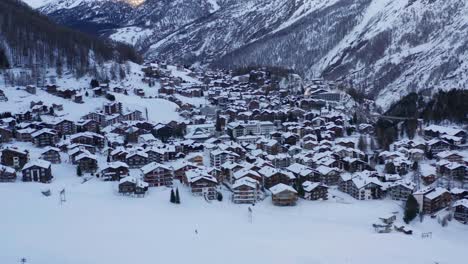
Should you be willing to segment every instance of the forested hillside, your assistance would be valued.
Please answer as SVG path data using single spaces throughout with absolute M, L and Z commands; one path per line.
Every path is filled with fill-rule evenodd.
M 378 143 L 384 148 L 388 148 L 388 146 L 398 138 L 398 135 L 406 135 L 410 138 L 414 138 L 418 124 L 418 119 L 422 119 L 426 124 L 446 122 L 447 123 L 455 123 L 465 125 L 468 123 L 468 90 L 453 89 L 448 91 L 440 91 L 428 98 L 420 93 L 411 93 L 401 99 L 390 107 L 388 111 L 384 114 L 386 116 L 407 118 L 407 120 L 391 120 L 383 118 L 378 120 L 376 128 Z
M 136 62 L 141 60 L 132 47 L 109 40 L 104 40 L 57 25 L 46 17 L 36 12 L 19 0 L 1 0 L 0 5 L 0 68 L 18 67 L 27 68 L 56 68 L 58 74 L 67 69 L 77 76 L 84 75 L 92 69 L 106 61 L 113 60 L 119 62 L 123 62 L 128 60 Z

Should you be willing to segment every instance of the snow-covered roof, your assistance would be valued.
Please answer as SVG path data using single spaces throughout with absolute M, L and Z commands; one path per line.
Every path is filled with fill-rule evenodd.
M 138 180 L 136 177 L 132 176 L 128 176 L 123 178 L 118 182 L 120 183 L 129 182 L 134 183 L 136 184 Z
M 414 190 L 416 188 L 416 184 L 413 182 L 404 180 L 400 180 L 390 184 L 389 187 L 389 188 L 399 186 L 401 186 L 411 190 Z
M 112 168 L 114 169 L 122 167 L 126 168 L 130 168 L 129 167 L 125 162 L 118 161 L 114 161 L 116 162 L 110 162 L 106 164 L 103 168 L 103 169 Z
M 245 177 L 247 175 L 252 175 L 258 177 L 260 177 L 260 174 L 255 171 L 251 170 L 247 168 L 242 168 L 234 173 L 233 176 L 235 179 L 239 179 Z
M 468 208 L 468 199 L 462 199 L 460 200 L 459 200 L 455 202 L 454 201 L 453 207 L 462 206 L 466 208 Z
M 440 187 L 436 187 L 435 189 L 425 195 L 425 197 L 431 200 L 432 200 L 440 196 L 445 193 L 448 193 L 448 190 L 444 188 Z
M 315 182 L 305 181 L 302 185 L 305 192 L 310 192 L 317 188 L 317 187 L 321 186 L 329 188 L 327 187 L 329 186 L 324 185 L 319 182 Z
M 3 165 L 0 164 L 0 171 L 4 171 L 4 172 L 12 174 L 16 173 L 15 169 L 7 166 Z
M 189 182 L 191 183 L 196 182 L 200 180 L 207 180 L 212 182 L 217 183 L 217 179 L 213 176 L 209 174 L 206 170 L 200 169 L 193 169 L 195 170 L 190 170 L 186 172 L 186 176 Z
M 443 134 L 451 135 L 453 136 L 464 131 L 461 129 L 444 126 L 435 125 L 431 125 L 424 128 L 425 131 L 430 131 L 437 132 Z
M 278 173 L 285 175 L 290 179 L 294 179 L 296 178 L 292 172 L 286 170 L 274 168 L 269 166 L 263 166 L 259 171 L 259 173 L 263 175 L 264 177 L 268 178 Z
M 275 195 L 285 191 L 294 192 L 292 193 L 297 193 L 297 191 L 293 188 L 292 187 L 282 183 L 280 183 L 274 186 L 269 189 L 272 194 Z
M 170 168 L 162 164 L 156 162 L 152 162 L 142 167 L 141 170 L 143 174 L 146 174 L 158 168 L 161 168 L 166 170 L 170 170 Z
M 326 166 L 321 165 L 316 168 L 316 169 L 320 174 L 325 175 L 329 174 L 331 172 L 335 171 L 339 171 L 339 169 L 338 168 L 334 168 Z
M 294 163 L 292 164 L 286 168 L 289 171 L 295 174 L 299 175 L 304 176 L 308 175 L 314 171 L 310 168 L 302 164 L 296 163 Z
M 49 151 L 53 151 L 60 152 L 60 149 L 55 147 L 50 146 L 46 146 L 42 152 L 41 152 L 42 154 L 45 153 Z
M 232 186 L 233 189 L 235 189 L 241 186 L 247 186 L 253 189 L 257 188 L 257 186 L 259 183 L 258 181 L 249 177 L 245 177 L 240 179 L 235 181 L 235 182 Z
M 143 157 L 148 158 L 148 154 L 142 151 L 133 151 L 131 152 L 126 155 L 126 159 L 130 158 L 134 156 L 139 156 Z
M 35 166 L 42 168 L 47 169 L 50 167 L 51 167 L 51 163 L 48 161 L 40 159 L 36 159 L 36 160 L 31 161 L 24 165 L 23 170 L 25 170 Z
M 97 159 L 96 155 L 92 154 L 88 152 L 84 152 L 80 154 L 74 159 L 77 161 L 78 161 L 82 159 L 87 158 L 95 160 L 97 160 Z

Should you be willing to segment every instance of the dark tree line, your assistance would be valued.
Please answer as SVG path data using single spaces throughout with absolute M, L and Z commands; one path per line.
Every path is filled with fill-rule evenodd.
M 36 12 L 22 2 L 17 0 L 1 0 L 0 5 L 0 68 L 17 67 L 27 67 L 31 68 L 35 65 L 39 65 L 44 68 L 53 67 L 57 68 L 57 74 L 61 74 L 63 69 L 67 69 L 76 75 L 83 75 L 89 72 L 97 64 L 99 65 L 108 60 L 113 60 L 121 63 L 127 60 L 136 62 L 140 62 L 141 58 L 130 46 L 108 40 L 101 39 L 57 25 L 46 17 Z
M 453 89 L 449 91 L 440 91 L 432 96 L 429 102 L 425 102 L 423 96 L 415 93 L 410 93 L 392 106 L 385 114 L 388 115 L 402 117 L 407 117 L 422 118 L 426 122 L 439 122 L 444 120 L 448 120 L 453 122 L 462 123 L 467 122 L 466 115 L 468 112 L 468 90 L 457 89 Z
M 430 102 L 428 102 L 421 115 L 425 121 L 433 121 L 440 122 L 438 121 L 448 120 L 453 122 L 464 123 L 468 121 L 467 117 L 468 109 L 468 90 L 454 89 L 449 91 L 439 91 L 433 98 Z
M 0 69 L 9 68 L 10 66 L 10 64 L 5 52 L 5 50 L 0 47 Z
M 410 118 L 406 121 L 379 119 L 376 125 L 376 129 L 377 139 L 380 147 L 385 149 L 399 137 L 397 136 L 406 134 L 409 138 L 414 138 L 418 125 L 418 119 L 423 119 L 425 123 L 440 122 L 446 120 L 459 123 L 467 123 L 467 118 L 466 113 L 468 113 L 468 90 L 462 90 L 455 89 L 448 91 L 440 91 L 431 98 L 429 102 L 425 102 L 424 98 L 419 94 L 411 93 L 404 97 L 399 101 L 392 105 L 388 111 L 383 115 Z

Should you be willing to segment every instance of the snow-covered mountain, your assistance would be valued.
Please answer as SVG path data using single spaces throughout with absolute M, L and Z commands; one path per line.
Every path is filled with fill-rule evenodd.
M 294 69 L 306 77 L 322 76 L 327 79 L 343 81 L 375 97 L 380 105 L 386 107 L 400 96 L 412 91 L 436 88 L 462 88 L 468 82 L 468 15 L 468 4 L 466 0 L 264 0 L 177 0 L 147 0 L 134 5 L 125 0 L 53 0 L 40 9 L 58 22 L 87 31 L 91 29 L 96 33 L 133 44 L 149 58 L 162 58 L 175 62 L 209 64 L 227 67 L 235 67 L 255 64 L 282 66 Z

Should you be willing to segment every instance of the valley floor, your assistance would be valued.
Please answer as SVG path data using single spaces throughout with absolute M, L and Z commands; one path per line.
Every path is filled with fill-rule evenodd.
M 423 224 L 416 220 L 411 226 L 415 235 L 409 236 L 401 233 L 377 234 L 370 224 L 379 222 L 378 218 L 397 211 L 399 222 L 403 211 L 395 201 L 356 201 L 339 192 L 331 191 L 340 197 L 324 202 L 300 201 L 296 207 L 274 207 L 269 198 L 255 206 L 232 204 L 226 191 L 222 202 L 206 202 L 202 197 L 193 197 L 185 186 L 179 186 L 182 204 L 178 205 L 169 204 L 169 188 L 151 188 L 146 198 L 134 198 L 116 195 L 117 183 L 104 182 L 94 179 L 82 184 L 82 179 L 75 176 L 74 166 L 67 164 L 53 166 L 55 180 L 49 185 L 19 182 L 0 184 L 0 246 L 0 263 L 18 263 L 23 256 L 31 264 L 84 264 L 107 263 L 117 264 L 140 263 L 314 263 L 340 264 L 347 263 L 374 264 L 407 263 L 416 264 L 443 263 L 456 264 L 466 257 L 466 247 L 468 243 L 468 228 L 453 220 L 446 228 L 441 227 L 435 219 L 425 218 Z M 66 202 L 60 205 L 59 192 L 64 187 L 66 191 Z M 53 194 L 49 197 L 43 196 L 40 191 L 50 188 Z M 422 232 L 432 232 L 432 239 L 421 239 Z M 248 206 L 253 209 L 252 221 L 249 220 Z

